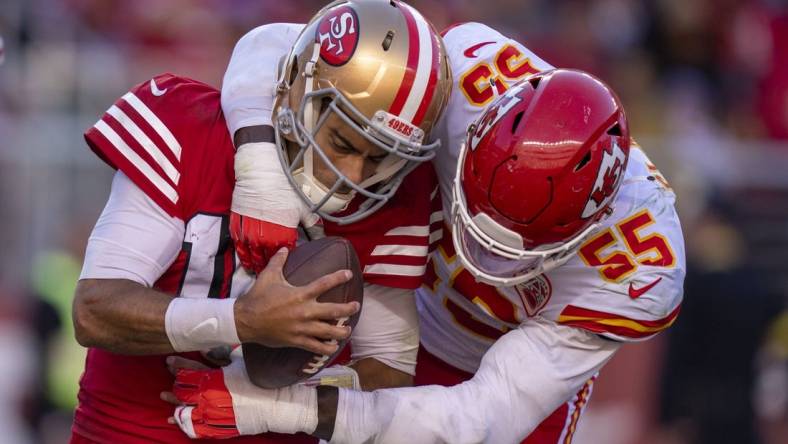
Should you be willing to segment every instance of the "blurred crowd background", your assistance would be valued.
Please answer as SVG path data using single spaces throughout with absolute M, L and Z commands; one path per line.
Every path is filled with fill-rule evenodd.
M 575 441 L 579 444 L 788 443 L 788 314 L 784 311 L 788 287 L 788 0 L 413 0 L 439 31 L 454 22 L 481 21 L 520 41 L 553 65 L 585 69 L 608 81 L 623 99 L 636 137 L 676 190 L 687 244 L 688 270 L 683 311 L 673 328 L 653 341 L 627 346 L 603 371 Z M 318 0 L 1 0 L 0 5 L 0 373 L 0 439 L 4 443 L 63 443 L 67 439 L 85 352 L 74 341 L 69 307 L 88 235 L 108 196 L 112 171 L 86 148 L 81 135 L 112 102 L 134 85 L 166 70 L 219 86 L 234 43 L 249 29 L 268 22 L 304 22 L 326 2 Z

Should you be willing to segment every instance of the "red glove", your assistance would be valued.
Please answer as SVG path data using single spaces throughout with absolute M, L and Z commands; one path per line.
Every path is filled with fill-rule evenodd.
M 297 385 L 275 389 L 265 389 L 255 386 L 249 381 L 241 355 L 236 353 L 231 364 L 219 369 L 201 369 L 181 368 L 177 370 L 173 393 L 179 403 L 173 414 L 174 423 L 190 438 L 228 438 L 244 435 L 256 435 L 270 431 L 279 433 L 292 434 L 299 432 L 313 433 L 317 425 L 317 396 L 315 388 L 302 385 Z
M 174 414 L 175 421 L 190 438 L 229 438 L 241 436 L 236 426 L 236 420 L 231 395 L 225 384 L 222 369 L 201 370 L 185 369 L 179 369 L 177 374 L 173 392 L 180 402 L 187 406 L 177 408 Z
M 246 270 L 259 274 L 267 264 L 269 259 L 282 247 L 286 247 L 291 250 L 295 247 L 298 234 L 296 229 L 242 215 L 232 211 L 230 218 L 230 233 L 235 245 L 241 264 Z

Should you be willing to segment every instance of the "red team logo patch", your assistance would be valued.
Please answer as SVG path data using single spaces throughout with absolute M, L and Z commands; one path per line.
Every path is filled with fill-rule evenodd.
M 330 12 L 323 18 L 318 27 L 316 33 L 316 42 L 320 42 L 320 56 L 327 63 L 334 66 L 340 66 L 346 63 L 353 54 L 357 46 L 359 33 L 358 18 L 354 9 L 349 6 L 343 6 L 337 8 Z
M 515 289 L 520 297 L 526 312 L 529 317 L 533 317 L 546 305 L 550 298 L 552 293 L 552 286 L 548 278 L 544 275 L 540 275 L 522 284 L 515 285 Z

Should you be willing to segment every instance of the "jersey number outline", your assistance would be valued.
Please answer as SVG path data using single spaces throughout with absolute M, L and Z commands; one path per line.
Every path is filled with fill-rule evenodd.
M 476 282 L 472 275 L 458 263 L 455 269 L 446 284 L 464 298 L 481 309 L 487 316 L 498 321 L 502 326 L 494 327 L 484 322 L 464 307 L 446 296 L 443 297 L 443 305 L 451 314 L 453 321 L 465 330 L 484 339 L 495 341 L 510 330 L 507 324 L 519 324 L 521 320 L 516 306 L 494 287 L 481 283 Z M 434 259 L 425 276 L 425 284 L 431 287 L 433 293 L 438 294 L 437 288 L 442 279 L 436 271 L 437 264 Z M 453 264 L 457 258 L 452 252 L 449 256 L 443 246 L 439 246 L 435 254 L 440 254 L 446 264 Z
M 520 49 L 511 44 L 506 44 L 498 52 L 491 63 L 484 61 L 475 65 L 460 76 L 459 87 L 468 101 L 475 106 L 483 106 L 490 102 L 493 98 L 506 92 L 510 83 L 531 74 L 539 72 L 531 63 L 530 58 L 526 57 Z M 492 91 L 494 86 L 496 92 Z
M 236 268 L 235 257 L 235 251 L 229 231 L 229 215 L 205 213 L 197 213 L 187 221 L 181 251 L 176 259 L 183 267 L 181 273 L 170 275 L 169 271 L 161 278 L 165 281 L 170 281 L 168 287 L 176 283 L 171 280 L 177 279 L 177 289 L 174 293 L 179 297 L 214 298 L 229 298 L 232 291 L 232 279 Z
M 588 267 L 597 267 L 600 275 L 605 281 L 617 283 L 632 275 L 640 265 L 667 267 L 673 267 L 676 262 L 676 257 L 666 237 L 658 233 L 654 233 L 641 237 L 639 232 L 656 222 L 649 209 L 644 209 L 627 218 L 615 225 L 615 232 L 609 227 L 583 244 L 579 250 L 578 255 Z M 623 243 L 627 251 L 617 249 L 605 254 L 605 250 L 616 243 Z

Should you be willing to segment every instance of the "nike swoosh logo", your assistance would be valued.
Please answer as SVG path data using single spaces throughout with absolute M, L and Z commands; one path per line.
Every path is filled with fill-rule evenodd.
M 477 50 L 487 45 L 495 43 L 494 41 L 489 41 L 487 42 L 483 42 L 472 46 L 466 49 L 463 54 L 468 58 L 476 58 L 477 56 L 475 53 Z
M 218 320 L 213 317 L 205 320 L 200 323 L 191 329 L 188 333 L 189 336 L 199 334 L 204 335 L 214 333 L 218 330 Z
M 163 95 L 167 92 L 168 88 L 163 89 L 163 90 L 159 89 L 159 88 L 153 79 L 150 80 L 150 85 L 151 91 L 153 95 L 158 97 Z
M 660 277 L 655 280 L 649 284 L 640 288 L 635 288 L 631 282 L 628 290 L 629 295 L 632 299 L 636 299 L 641 296 L 647 292 L 661 281 L 663 277 Z

